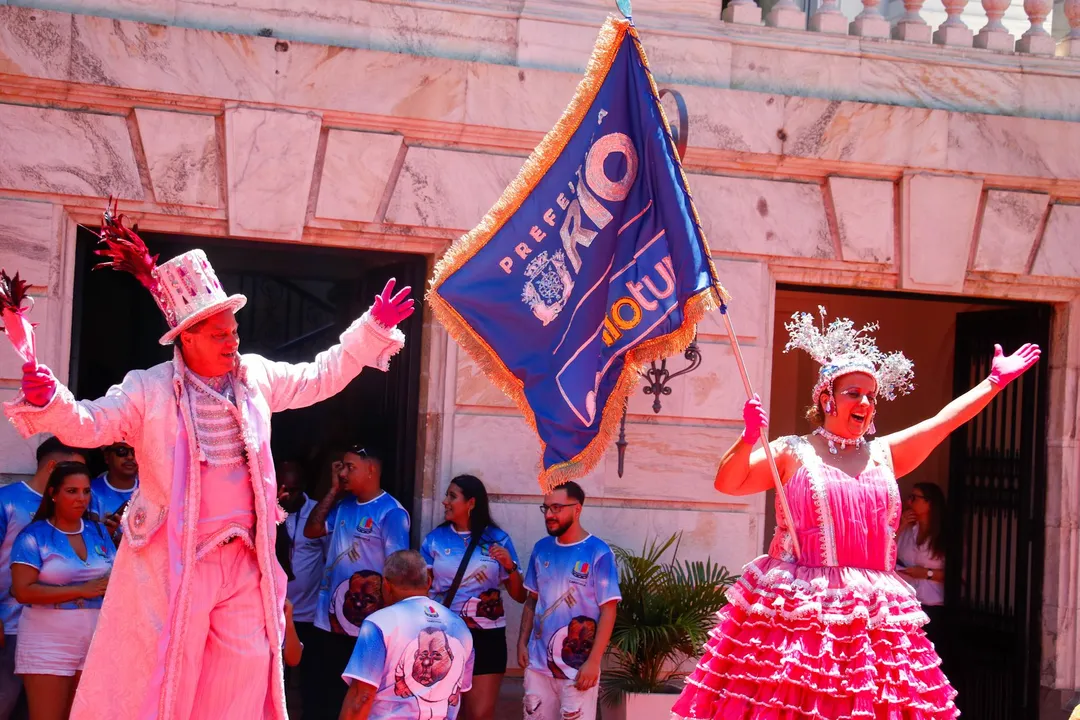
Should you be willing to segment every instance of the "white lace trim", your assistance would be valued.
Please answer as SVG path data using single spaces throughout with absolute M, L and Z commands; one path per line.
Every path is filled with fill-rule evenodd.
M 897 549 L 896 532 L 902 503 L 891 460 L 891 454 L 885 443 L 880 440 L 874 440 L 870 445 L 871 457 L 882 467 L 888 470 L 888 476 L 886 480 L 888 497 L 886 526 L 889 532 L 889 538 L 886 544 L 884 561 L 886 567 L 891 568 L 895 567 Z
M 195 556 L 196 562 L 209 554 L 230 539 L 239 538 L 248 548 L 255 550 L 255 545 L 252 528 L 234 522 L 228 524 L 210 535 L 200 540 L 196 545 Z
M 825 480 L 822 476 L 822 461 L 808 441 L 800 437 L 795 437 L 792 445 L 807 473 L 814 502 L 820 534 L 821 550 L 826 565 L 837 566 L 838 562 L 835 535 L 835 528 L 832 517 Z

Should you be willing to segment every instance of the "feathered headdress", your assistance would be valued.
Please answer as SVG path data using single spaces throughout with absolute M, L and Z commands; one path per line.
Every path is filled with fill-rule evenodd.
M 226 311 L 236 312 L 245 306 L 246 297 L 239 294 L 227 296 L 204 252 L 198 249 L 188 251 L 159 265 L 158 256 L 152 255 L 140 237 L 123 225 L 123 216 L 117 213 L 117 204 L 113 202 L 112 207 L 106 206 L 99 236 L 102 247 L 94 252 L 108 259 L 100 264 L 96 268 L 110 268 L 130 273 L 149 291 L 167 321 L 169 329 L 158 341 L 164 345 L 171 344 L 182 331 L 219 312 Z
M 810 313 L 794 313 L 791 322 L 784 323 L 790 338 L 784 350 L 802 349 L 821 365 L 818 381 L 813 390 L 813 402 L 817 402 L 821 392 L 826 391 L 831 397 L 833 381 L 839 376 L 853 372 L 865 372 L 877 380 L 879 396 L 891 401 L 898 395 L 906 394 L 913 389 L 913 362 L 900 352 L 884 353 L 878 349 L 875 339 L 869 335 L 880 327 L 875 322 L 856 330 L 852 320 L 838 317 L 825 327 L 826 309 L 819 305 L 821 324 L 820 329 Z
M 36 343 L 32 325 L 26 316 L 33 307 L 33 299 L 28 295 L 29 283 L 19 277 L 18 271 L 12 278 L 0 268 L 0 315 L 3 319 L 4 325 L 0 330 L 7 334 L 15 349 L 25 363 L 36 363 Z M 29 301 L 29 306 L 24 306 Z
M 108 259 L 96 265 L 95 269 L 107 268 L 129 273 L 150 292 L 155 301 L 171 325 L 175 324 L 176 318 L 165 298 L 157 273 L 157 255 L 151 255 L 149 249 L 138 235 L 123 224 L 123 214 L 118 214 L 116 200 L 111 207 L 107 205 L 102 217 L 102 224 L 99 236 L 101 248 L 95 250 L 95 254 Z

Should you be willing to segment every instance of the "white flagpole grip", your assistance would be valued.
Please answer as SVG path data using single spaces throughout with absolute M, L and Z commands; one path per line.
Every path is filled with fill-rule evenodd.
M 786 521 L 796 557 L 801 558 L 801 550 L 796 533 L 795 527 L 784 489 L 766 432 L 762 431 L 760 440 L 772 473 L 777 496 L 780 501 L 781 510 Z M 740 346 L 728 312 L 726 306 L 720 309 L 724 321 L 748 400 L 753 398 L 754 392 L 745 365 Z

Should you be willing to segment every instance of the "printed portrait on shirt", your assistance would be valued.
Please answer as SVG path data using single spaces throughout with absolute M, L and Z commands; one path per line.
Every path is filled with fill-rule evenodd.
M 372 570 L 362 570 L 352 574 L 347 581 L 341 583 L 334 591 L 330 611 L 330 624 L 333 632 L 355 635 L 364 619 L 382 607 L 382 575 Z
M 572 619 L 568 625 L 556 631 L 552 636 L 548 646 L 548 666 L 554 677 L 564 679 L 576 677 L 577 670 L 585 663 L 591 653 L 595 640 L 597 629 L 597 623 L 595 619 L 584 616 L 577 616 Z
M 416 639 L 406 647 L 397 664 L 395 671 L 395 694 L 402 698 L 413 697 L 418 701 L 416 718 L 445 717 L 449 707 L 458 705 L 460 698 L 460 687 L 467 653 L 459 640 L 447 634 L 443 628 L 438 626 L 428 626 L 420 629 Z M 433 607 L 429 613 L 436 613 Z
M 478 597 L 470 598 L 462 611 L 462 618 L 471 629 L 491 629 L 499 627 L 498 621 L 505 616 L 501 590 L 497 588 L 493 588 L 480 593 Z

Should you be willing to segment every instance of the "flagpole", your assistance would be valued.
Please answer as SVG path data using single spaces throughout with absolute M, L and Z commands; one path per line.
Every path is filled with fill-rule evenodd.
M 795 554 L 797 558 L 801 558 L 801 549 L 790 509 L 770 444 L 767 435 L 763 430 L 760 439 L 772 474 L 777 496 L 780 500 L 781 510 L 787 523 Z M 747 398 L 752 400 L 754 393 L 744 361 L 739 343 L 730 318 L 726 304 L 722 304 L 719 311 L 723 317 L 737 364 L 740 372 Z

